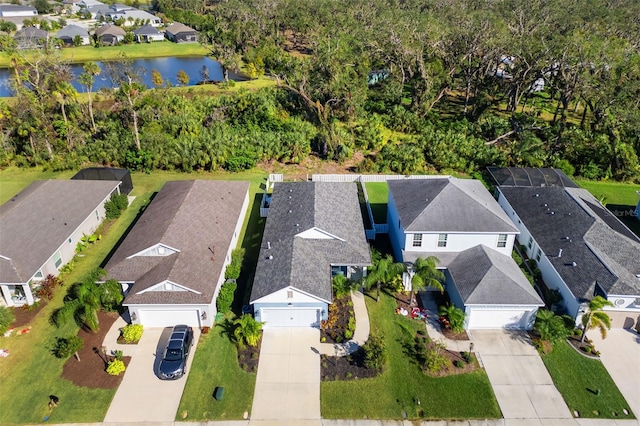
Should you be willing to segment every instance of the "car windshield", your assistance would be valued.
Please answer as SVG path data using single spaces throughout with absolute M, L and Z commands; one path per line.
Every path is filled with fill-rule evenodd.
M 167 349 L 164 358 L 167 361 L 177 361 L 182 359 L 182 350 L 180 349 Z

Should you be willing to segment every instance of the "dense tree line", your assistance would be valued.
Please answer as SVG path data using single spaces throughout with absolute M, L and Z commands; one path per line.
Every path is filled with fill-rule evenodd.
M 226 72 L 243 69 L 252 75 L 266 74 L 277 80 L 276 88 L 215 98 L 180 94 L 164 88 L 146 89 L 126 62 L 109 70 L 86 70 L 83 84 L 90 90 L 92 78 L 101 73 L 118 74 L 118 91 L 102 94 L 99 102 L 79 103 L 66 67 L 55 59 L 55 51 L 29 57 L 13 51 L 17 102 L 0 106 L 0 129 L 3 135 L 1 158 L 3 164 L 48 164 L 65 169 L 89 161 L 146 169 L 162 168 L 186 170 L 226 168 L 232 170 L 248 168 L 265 158 L 297 163 L 312 153 L 339 162 L 360 151 L 366 155 L 358 167 L 361 171 L 409 173 L 437 170 L 476 171 L 488 165 L 554 166 L 585 177 L 640 181 L 640 2 L 593 0 L 446 0 L 361 0 L 300 2 L 292 0 L 154 0 L 153 7 L 164 16 L 196 28 Z

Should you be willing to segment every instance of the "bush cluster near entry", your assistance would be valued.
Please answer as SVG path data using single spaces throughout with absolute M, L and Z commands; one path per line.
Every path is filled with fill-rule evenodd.
M 129 344 L 138 343 L 141 338 L 143 331 L 143 325 L 139 324 L 129 324 L 121 329 L 121 335 L 125 342 Z
M 106 219 L 117 219 L 121 214 L 128 206 L 128 198 L 126 194 L 121 194 L 113 193 L 110 198 L 105 204 Z

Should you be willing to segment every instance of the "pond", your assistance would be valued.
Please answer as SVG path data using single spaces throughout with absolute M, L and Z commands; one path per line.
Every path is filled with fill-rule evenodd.
M 195 57 L 173 57 L 138 59 L 132 60 L 134 67 L 143 70 L 143 82 L 148 87 L 154 87 L 151 78 L 153 70 L 157 70 L 161 75 L 165 83 L 174 86 L 178 86 L 177 73 L 182 70 L 189 76 L 189 85 L 194 85 L 202 81 L 203 67 L 208 71 L 209 80 L 220 81 L 224 79 L 223 70 L 219 63 L 207 57 L 197 56 Z M 10 86 L 11 70 L 3 67 L 0 71 L 0 97 L 12 96 L 12 90 Z M 103 72 L 95 78 L 93 92 L 101 89 L 114 87 L 103 62 L 98 63 Z M 84 72 L 81 64 L 71 64 L 70 68 L 74 76 L 73 85 L 78 92 L 85 92 L 86 88 L 77 82 L 77 77 Z M 229 72 L 229 78 L 238 81 L 244 79 L 239 75 Z

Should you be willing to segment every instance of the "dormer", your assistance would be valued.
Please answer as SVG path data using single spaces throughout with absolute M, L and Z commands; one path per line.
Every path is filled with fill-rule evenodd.
M 312 227 L 295 235 L 295 237 L 299 237 L 305 239 L 315 239 L 336 240 L 345 241 L 345 240 L 316 227 Z
M 142 256 L 153 257 L 165 257 L 180 252 L 180 250 L 171 247 L 161 243 L 157 244 L 132 255 L 126 258 L 129 259 L 136 257 Z
M 201 292 L 196 291 L 184 286 L 169 280 L 165 280 L 157 284 L 147 288 L 135 294 L 141 294 L 151 292 L 190 292 L 196 294 L 201 294 Z

